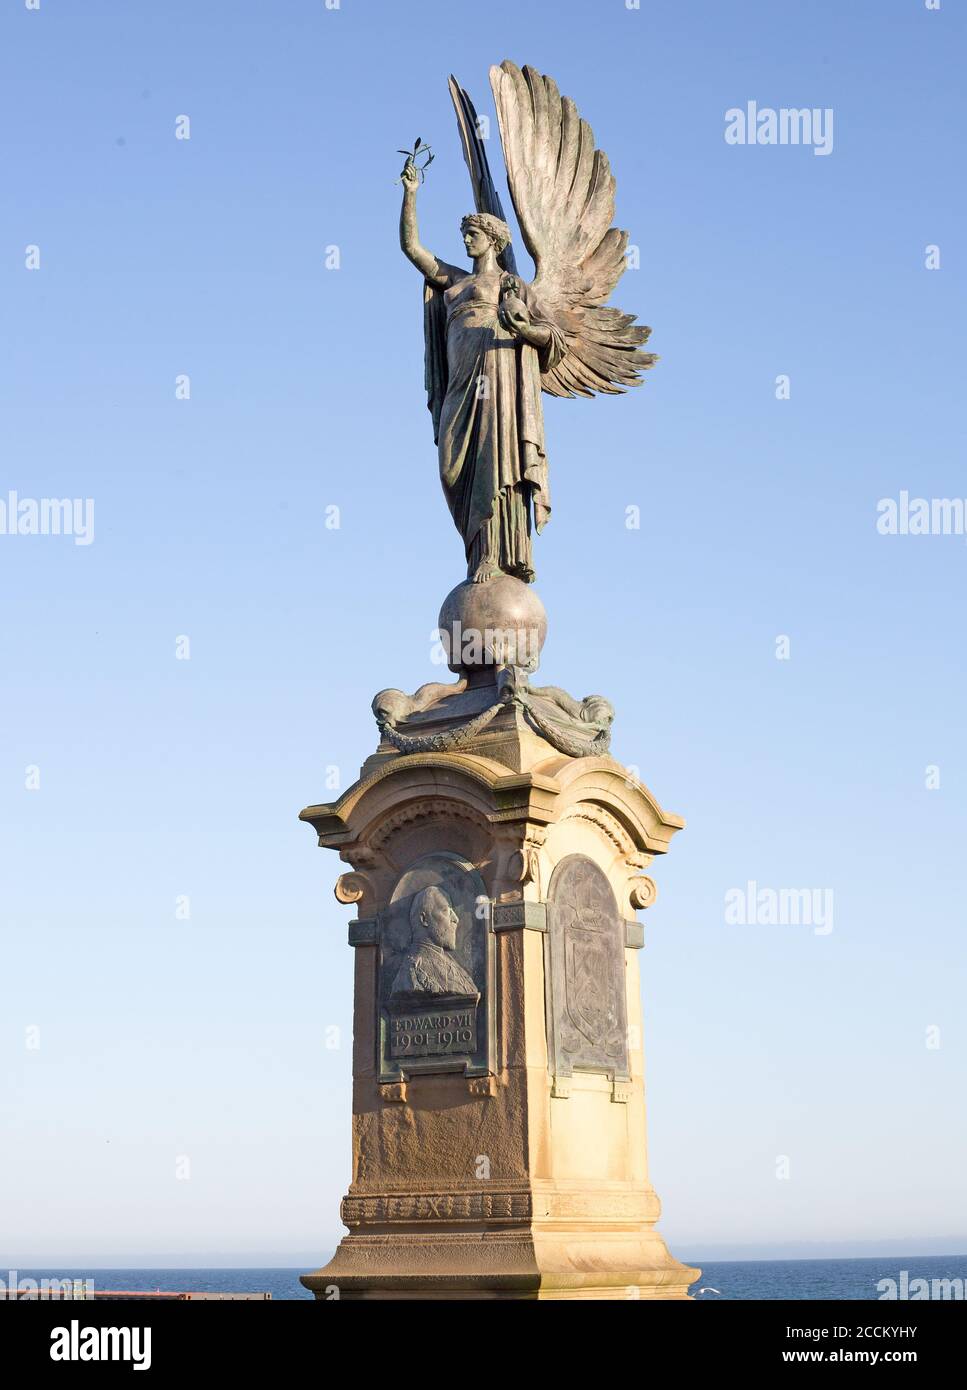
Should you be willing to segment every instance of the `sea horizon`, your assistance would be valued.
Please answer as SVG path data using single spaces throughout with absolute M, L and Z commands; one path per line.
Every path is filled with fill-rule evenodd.
M 832 1258 L 714 1259 L 685 1258 L 703 1272 L 690 1291 L 697 1301 L 715 1301 L 723 1298 L 739 1301 L 883 1301 L 964 1300 L 967 1287 L 967 1252 L 921 1255 L 900 1252 L 889 1255 Z M 270 1294 L 272 1299 L 307 1301 L 313 1297 L 299 1282 L 299 1275 L 320 1266 L 312 1261 L 294 1264 L 216 1265 L 121 1265 L 71 1264 L 0 1267 L 0 1277 L 9 1287 L 14 1275 L 21 1288 L 24 1280 L 90 1280 L 95 1290 Z
M 763 1243 L 713 1242 L 705 1246 L 665 1236 L 672 1254 L 684 1264 L 700 1265 L 703 1261 L 722 1263 L 797 1262 L 866 1259 L 967 1258 L 967 1234 L 947 1238 L 935 1237 L 919 1242 L 909 1238 L 844 1242 L 814 1241 L 787 1242 L 773 1246 Z M 261 1250 L 194 1252 L 185 1251 L 124 1253 L 106 1251 L 85 1259 L 75 1251 L 53 1256 L 46 1253 L 15 1257 L 0 1255 L 0 1278 L 6 1269 L 50 1268 L 57 1266 L 95 1270 L 132 1270 L 301 1269 L 307 1271 L 322 1267 L 334 1256 L 340 1237 L 311 1251 L 272 1252 Z

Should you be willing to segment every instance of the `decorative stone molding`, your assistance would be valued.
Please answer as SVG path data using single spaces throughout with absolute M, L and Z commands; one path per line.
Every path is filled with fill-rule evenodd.
M 636 852 L 627 856 L 626 862 L 629 868 L 638 871 L 645 869 L 655 859 L 653 854 L 640 853 Z
M 602 807 L 588 803 L 580 803 L 568 810 L 562 818 L 562 821 L 577 819 L 589 822 L 602 831 L 620 853 L 627 856 L 635 849 L 633 843 L 617 819 Z
M 644 928 L 642 924 L 636 921 L 625 920 L 625 946 L 629 949 L 641 949 L 644 945 Z
M 351 947 L 370 946 L 377 945 L 379 937 L 377 919 L 361 919 L 349 923 L 348 930 L 348 943 Z
M 380 1084 L 378 1088 L 381 1098 L 387 1102 L 405 1102 L 407 1098 L 407 1084 L 405 1080 L 395 1082 Z
M 516 853 L 516 862 L 514 866 L 518 880 L 523 885 L 533 883 L 537 892 L 541 896 L 541 850 L 546 841 L 546 831 L 528 827 L 523 841 Z
M 598 1220 L 637 1221 L 655 1219 L 657 1202 L 653 1193 L 646 1191 L 630 1191 L 611 1188 L 591 1189 L 585 1191 L 537 1190 L 534 1195 L 534 1206 L 539 1215 L 552 1219 L 575 1220 Z
M 454 798 L 439 797 L 428 801 L 412 802 L 385 819 L 372 834 L 369 840 L 370 850 L 382 850 L 395 833 L 401 829 L 417 823 L 445 818 L 462 818 L 483 827 L 487 826 L 486 818 L 473 808 Z
M 547 931 L 546 903 L 540 902 L 520 902 L 495 905 L 493 909 L 493 930 L 497 932 L 521 928 L 543 932 Z
M 355 845 L 351 853 L 351 859 L 345 848 L 340 851 L 340 857 L 344 862 L 351 863 L 354 870 L 374 870 L 380 867 L 379 857 L 364 845 Z
M 484 1191 L 479 1192 L 414 1192 L 362 1197 L 346 1196 L 341 1205 L 341 1219 L 348 1228 L 376 1224 L 451 1222 L 455 1220 L 475 1222 L 527 1222 L 534 1216 L 532 1193 L 519 1191 Z

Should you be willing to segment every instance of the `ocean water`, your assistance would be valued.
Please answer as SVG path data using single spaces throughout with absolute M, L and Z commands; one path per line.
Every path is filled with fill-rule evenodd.
M 967 1255 L 920 1256 L 904 1255 L 851 1259 L 821 1259 L 729 1262 L 692 1260 L 686 1262 L 702 1268 L 702 1277 L 691 1291 L 698 1301 L 741 1300 L 823 1300 L 834 1301 L 881 1300 L 886 1290 L 876 1287 L 883 1280 L 893 1280 L 899 1294 L 905 1288 L 908 1294 L 917 1292 L 919 1287 L 912 1284 L 915 1279 L 934 1280 L 949 1279 L 959 1281 L 952 1286 L 963 1297 L 967 1272 Z M 712 1288 L 720 1292 L 698 1292 Z
M 853 1259 L 705 1262 L 698 1258 L 687 1261 L 703 1269 L 702 1277 L 692 1291 L 697 1301 L 816 1300 L 838 1301 L 881 1300 L 882 1292 L 876 1285 L 883 1279 L 893 1279 L 899 1292 L 915 1293 L 924 1287 L 912 1285 L 914 1280 L 954 1280 L 953 1289 L 962 1299 L 967 1279 L 967 1256 L 902 1256 Z M 91 1278 L 96 1289 L 271 1293 L 273 1299 L 312 1299 L 298 1281 L 301 1269 L 275 1268 L 155 1269 L 67 1269 L 19 1270 L 20 1278 Z

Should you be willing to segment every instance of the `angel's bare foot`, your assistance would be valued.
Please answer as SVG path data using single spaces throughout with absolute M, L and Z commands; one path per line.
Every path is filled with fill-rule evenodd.
M 470 578 L 473 583 L 483 583 L 498 576 L 501 572 L 499 565 L 492 559 L 487 557 L 477 566 Z

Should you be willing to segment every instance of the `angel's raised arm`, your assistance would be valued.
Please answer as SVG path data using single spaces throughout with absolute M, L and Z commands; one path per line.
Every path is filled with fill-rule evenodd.
M 416 194 L 420 176 L 414 165 L 407 163 L 400 178 L 404 189 L 400 220 L 400 242 L 403 253 L 416 267 L 430 284 L 439 289 L 447 288 L 466 273 L 438 258 L 420 243 L 418 231 L 416 208 Z

